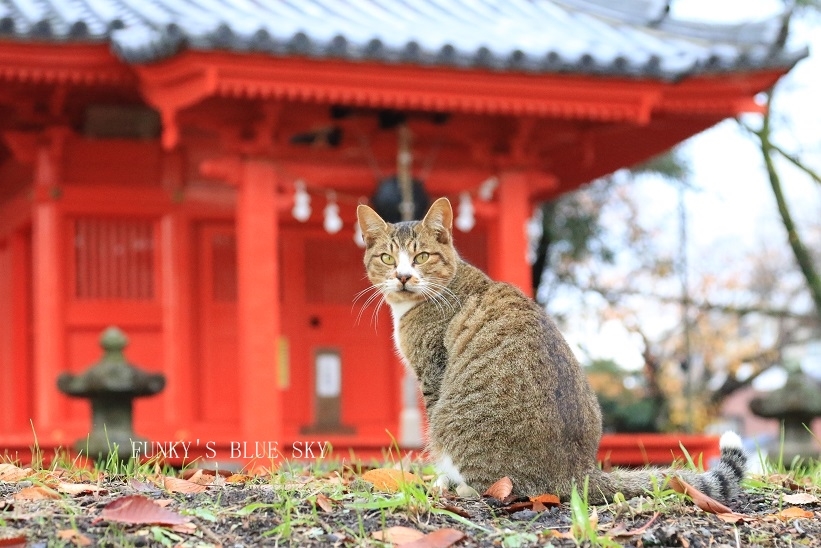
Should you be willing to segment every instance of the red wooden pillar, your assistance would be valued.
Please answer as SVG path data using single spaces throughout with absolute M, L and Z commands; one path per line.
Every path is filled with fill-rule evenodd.
M 62 443 L 59 403 L 61 399 L 56 388 L 56 379 L 65 368 L 66 360 L 64 311 L 65 303 L 65 267 L 62 260 L 62 226 L 58 200 L 64 136 L 58 129 L 44 134 L 36 153 L 34 177 L 35 197 L 32 220 L 33 228 L 32 240 L 33 314 L 34 345 L 33 352 L 33 394 L 35 399 L 32 419 L 35 432 L 41 439 L 46 438 L 52 443 Z
M 238 188 L 237 211 L 238 317 L 239 368 L 241 393 L 240 410 L 243 441 L 272 441 L 283 442 L 282 396 L 278 381 L 277 349 L 280 332 L 280 316 L 278 247 L 279 241 L 276 172 L 272 163 L 258 159 L 245 159 L 242 164 L 242 173 Z
M 166 428 L 192 424 L 194 417 L 194 395 L 191 389 L 193 379 L 190 370 L 180 365 L 191 363 L 191 338 L 188 333 L 191 319 L 191 304 L 190 295 L 191 281 L 189 273 L 190 255 L 189 227 L 179 208 L 175 207 L 163 217 L 160 228 L 161 240 L 161 261 L 163 316 L 163 342 L 165 363 L 170 364 L 165 369 L 166 380 L 164 416 L 167 421 Z M 179 150 L 164 153 L 162 167 L 162 185 L 172 196 L 175 202 L 182 195 L 183 157 Z M 185 430 L 174 430 L 174 439 L 189 439 L 192 433 Z
M 498 214 L 494 229 L 489 236 L 490 250 L 490 265 L 491 275 L 494 279 L 511 283 L 517 286 L 528 295 L 532 297 L 532 278 L 531 267 L 527 260 L 527 241 L 526 224 L 531 214 L 531 207 L 526 173 L 517 171 L 509 171 L 501 174 L 499 187 L 497 191 L 498 201 Z

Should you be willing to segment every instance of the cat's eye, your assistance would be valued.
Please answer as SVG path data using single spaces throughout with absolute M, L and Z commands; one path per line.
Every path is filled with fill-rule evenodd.
M 425 252 L 423 252 L 416 255 L 413 262 L 416 264 L 422 264 L 426 262 L 429 258 L 429 253 Z
M 391 255 L 387 253 L 383 253 L 380 258 L 381 258 L 382 262 L 388 265 L 394 265 L 395 263 L 395 258 Z

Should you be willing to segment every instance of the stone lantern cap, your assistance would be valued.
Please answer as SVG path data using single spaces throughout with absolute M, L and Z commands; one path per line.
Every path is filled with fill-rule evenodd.
M 765 395 L 758 396 L 750 401 L 750 409 L 756 415 L 767 418 L 784 418 L 788 416 L 813 417 L 821 416 L 821 389 L 815 381 L 796 368 L 790 371 L 785 385 L 781 388 Z
M 75 397 L 90 397 L 115 394 L 134 397 L 154 395 L 162 391 L 165 385 L 164 375 L 148 373 L 127 362 L 123 352 L 128 343 L 128 337 L 118 328 L 113 326 L 106 329 L 100 337 L 100 344 L 104 351 L 103 358 L 79 376 L 64 372 L 57 380 L 58 388 L 65 394 Z

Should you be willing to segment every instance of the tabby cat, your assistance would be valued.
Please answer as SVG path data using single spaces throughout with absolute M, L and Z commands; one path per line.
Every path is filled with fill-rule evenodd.
M 496 282 L 460 258 L 452 243 L 452 209 L 448 199 L 440 198 L 432 205 L 423 220 L 388 224 L 369 206 L 360 205 L 356 213 L 366 245 L 364 261 L 370 281 L 392 309 L 395 344 L 399 354 L 418 379 L 428 418 L 429 452 L 436 461 L 440 487 L 465 484 L 480 492 L 502 477 L 511 477 L 516 495 L 551 493 L 567 499 L 574 483 L 581 486 L 588 476 L 590 502 L 604 502 L 620 491 L 627 499 L 644 493 L 651 488 L 653 475 L 661 479 L 672 470 L 655 469 L 602 471 L 595 460 L 601 435 L 601 414 L 598 402 L 568 344 L 543 309 L 511 284 Z M 735 496 L 747 462 L 737 435 L 729 431 L 721 439 L 721 461 L 711 470 L 702 474 L 678 470 L 674 472 L 706 494 L 725 501 Z

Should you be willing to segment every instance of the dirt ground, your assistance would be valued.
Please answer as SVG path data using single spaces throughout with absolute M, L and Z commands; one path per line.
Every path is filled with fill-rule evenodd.
M 736 523 L 698 508 L 688 499 L 676 496 L 653 496 L 596 508 L 591 523 L 597 539 L 584 540 L 584 535 L 572 529 L 571 507 L 566 503 L 540 511 L 501 504 L 493 499 L 468 500 L 456 497 L 410 499 L 394 504 L 402 494 L 375 494 L 348 482 L 311 478 L 276 484 L 267 483 L 214 481 L 197 493 L 181 493 L 172 485 L 126 477 L 100 478 L 90 484 L 90 491 L 67 487 L 78 483 L 31 480 L 0 482 L 0 546 L 213 546 L 236 547 L 269 546 L 346 546 L 387 545 L 376 539 L 381 532 L 399 525 L 425 534 L 452 528 L 465 534 L 454 544 L 438 544 L 428 537 L 417 541 L 417 546 L 571 546 L 690 547 L 821 546 L 821 503 L 811 494 L 804 491 L 803 505 L 784 502 L 784 495 L 797 493 L 788 487 L 745 490 L 729 507 L 740 516 Z M 132 516 L 123 522 L 105 518 L 113 502 L 130 496 L 144 497 L 182 518 L 184 523 L 173 525 L 146 516 Z M 46 489 L 46 499 L 32 495 Z

